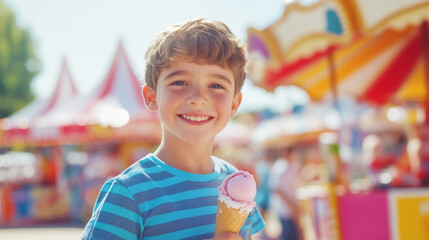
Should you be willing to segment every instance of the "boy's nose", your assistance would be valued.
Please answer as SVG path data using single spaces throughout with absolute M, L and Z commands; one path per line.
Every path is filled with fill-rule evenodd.
M 187 100 L 187 103 L 193 105 L 200 105 L 205 106 L 207 103 L 207 99 L 205 96 L 205 95 L 202 90 L 198 89 L 195 89 L 191 94 Z

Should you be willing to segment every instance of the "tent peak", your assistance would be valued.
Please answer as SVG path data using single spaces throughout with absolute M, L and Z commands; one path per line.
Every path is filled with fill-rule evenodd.
M 78 95 L 78 91 L 69 69 L 68 63 L 65 57 L 63 57 L 60 73 L 53 93 L 48 101 L 46 106 L 40 114 L 43 115 L 52 110 L 56 105 L 60 105 L 61 102 L 68 100 L 70 100 L 70 98 Z

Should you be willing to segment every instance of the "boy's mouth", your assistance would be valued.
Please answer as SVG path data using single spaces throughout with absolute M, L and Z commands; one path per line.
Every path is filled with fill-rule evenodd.
M 189 122 L 202 123 L 206 122 L 214 118 L 211 116 L 205 115 L 201 115 L 195 116 L 197 115 L 178 114 L 178 115 L 180 118 L 185 120 Z

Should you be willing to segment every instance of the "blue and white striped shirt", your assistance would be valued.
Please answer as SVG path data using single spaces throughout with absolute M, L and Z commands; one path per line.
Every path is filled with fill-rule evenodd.
M 103 186 L 94 207 L 93 213 L 82 234 L 82 239 L 143 239 L 147 240 L 170 239 L 203 239 L 212 238 L 214 234 L 217 205 L 217 200 L 219 193 L 217 188 L 225 177 L 238 170 L 232 165 L 216 157 L 212 157 L 216 170 L 212 173 L 203 175 L 190 173 L 179 170 L 168 165 L 150 153 L 145 157 L 131 166 L 118 176 L 107 181 Z M 265 225 L 256 207 L 252 211 L 239 233 L 244 239 L 248 239 L 250 235 L 260 231 Z

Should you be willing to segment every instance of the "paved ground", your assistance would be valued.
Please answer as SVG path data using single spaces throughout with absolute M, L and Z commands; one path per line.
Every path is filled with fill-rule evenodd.
M 29 240 L 27 239 L 36 240 L 78 240 L 83 230 L 84 225 L 57 225 L 52 224 L 48 225 L 44 225 L 31 227 L 20 228 L 0 228 L 0 239 L 3 240 Z

